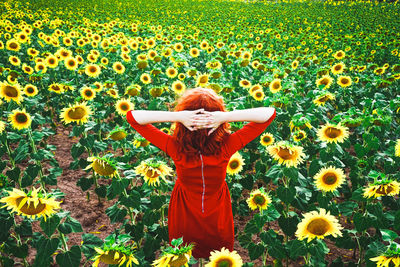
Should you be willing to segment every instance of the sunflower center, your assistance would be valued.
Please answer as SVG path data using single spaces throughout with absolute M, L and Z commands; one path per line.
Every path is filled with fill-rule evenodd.
M 343 68 L 339 65 L 338 65 L 333 68 L 337 71 L 339 71 Z
M 341 130 L 334 127 L 329 127 L 325 130 L 324 134 L 330 138 L 336 138 L 341 134 Z
M 6 93 L 7 97 L 17 97 L 18 95 L 18 91 L 15 87 L 11 86 L 6 86 L 5 91 L 5 95 Z
M 280 84 L 278 83 L 273 83 L 273 86 L 272 84 L 273 89 L 274 89 L 276 90 L 280 88 Z
M 28 120 L 28 118 L 26 114 L 24 113 L 17 113 L 15 117 L 17 122 L 20 123 L 26 123 Z
M 319 102 L 324 102 L 328 101 L 328 97 L 326 96 L 322 96 L 324 97 L 319 98 Z
M 28 93 L 30 94 L 34 93 L 34 89 L 32 87 L 28 87 L 27 90 Z
M 327 85 L 329 82 L 330 81 L 326 78 L 322 79 L 320 82 L 320 84 L 325 85 Z
M 74 120 L 79 120 L 83 118 L 86 114 L 86 110 L 84 108 L 80 107 L 78 107 L 71 109 L 68 113 L 68 117 L 69 117 Z
M 266 202 L 265 197 L 260 194 L 256 194 L 258 195 L 255 195 L 253 199 L 254 199 L 254 203 L 257 205 L 261 205 L 260 206 L 262 205 Z
M 96 159 L 93 163 L 93 165 L 92 166 L 96 173 L 103 176 L 109 176 L 115 173 L 115 168 L 107 163 L 106 161 Z
M 116 132 L 110 135 L 110 138 L 115 141 L 118 141 L 124 139 L 126 137 L 126 133 L 122 131 L 117 131 L 119 132 Z
M 67 64 L 72 67 L 75 66 L 75 61 L 73 60 L 69 60 Z
M 261 97 L 262 95 L 262 93 L 260 92 L 256 92 L 256 97 Z
M 93 94 L 91 90 L 86 90 L 85 92 L 85 96 L 89 97 L 93 96 Z
M 108 253 L 107 254 L 103 254 L 100 258 L 100 259 L 103 263 L 110 264 L 119 264 L 122 260 L 122 258 L 123 254 L 119 252 L 119 256 L 116 260 L 115 257 L 116 251 L 108 251 Z
M 89 68 L 89 72 L 94 73 L 97 71 L 97 68 L 93 66 L 92 66 Z
M 29 196 L 28 199 L 24 205 L 19 209 L 23 214 L 30 215 L 34 215 L 38 214 L 43 211 L 46 207 L 46 205 L 41 203 L 40 199 L 39 202 L 35 208 L 33 201 Z M 18 206 L 25 197 L 20 197 L 16 199 L 16 205 Z
M 384 195 L 386 195 L 393 191 L 395 189 L 390 185 L 380 185 L 378 189 L 377 188 L 376 193 Z
M 180 256 L 176 259 L 170 262 L 169 265 L 171 267 L 181 267 L 181 266 L 186 264 L 187 262 L 187 260 L 183 253 L 182 255 L 178 255 Z
M 342 84 L 348 84 L 349 83 L 349 79 L 345 78 L 342 78 L 341 81 Z
M 177 84 L 176 86 L 175 84 L 175 89 L 177 90 L 181 90 L 182 89 L 182 85 L 181 84 Z
M 231 161 L 229 164 L 229 166 L 231 169 L 235 169 L 239 167 L 239 162 L 236 160 Z
M 271 138 L 267 136 L 266 136 L 263 138 L 263 142 L 268 143 L 271 141 Z
M 18 45 L 17 44 L 13 42 L 14 43 L 12 43 L 8 46 L 12 49 L 17 49 L 18 47 Z
M 55 60 L 52 58 L 50 59 L 49 59 L 48 63 L 52 65 L 55 64 Z
M 292 151 L 288 148 L 280 148 L 278 154 L 279 157 L 285 160 L 289 160 L 294 158 L 294 155 Z
M 298 133 L 297 136 L 298 139 L 302 139 L 304 136 L 304 134 L 302 133 Z
M 158 177 L 159 175 L 159 173 L 150 169 L 149 168 L 146 172 L 146 176 L 148 176 L 148 177 L 153 179 Z
M 208 78 L 206 77 L 201 77 L 200 79 L 200 83 L 207 83 L 208 82 Z
M 231 259 L 225 258 L 221 258 L 223 259 L 218 260 L 215 265 L 215 266 L 220 267 L 232 267 L 233 265 L 233 261 L 232 263 Z
M 335 184 L 338 178 L 337 177 L 334 173 L 330 172 L 326 173 L 323 177 L 323 181 L 325 184 L 330 185 Z
M 319 235 L 320 236 L 325 234 L 329 229 L 329 225 L 326 220 L 325 220 L 321 218 L 316 218 L 318 219 L 313 219 L 307 226 L 307 231 L 315 235 Z

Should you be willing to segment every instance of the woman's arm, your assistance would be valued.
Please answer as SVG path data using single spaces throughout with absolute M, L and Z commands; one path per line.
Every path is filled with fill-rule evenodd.
M 240 110 L 236 110 L 228 112 L 223 112 L 219 111 L 209 112 L 206 111 L 202 112 L 204 114 L 204 118 L 202 120 L 198 119 L 194 125 L 196 129 L 207 128 L 212 128 L 208 133 L 209 135 L 218 128 L 218 126 L 225 122 L 244 121 L 259 123 L 263 123 L 269 120 L 273 116 L 275 109 L 271 107 L 261 107 L 257 108 L 248 109 Z
M 135 119 L 138 124 L 142 125 L 161 122 L 179 122 L 183 124 L 187 128 L 192 131 L 196 129 L 193 126 L 198 119 L 203 116 L 198 115 L 205 110 L 203 109 L 196 110 L 187 110 L 175 112 L 165 111 L 143 110 L 133 110 L 132 115 Z

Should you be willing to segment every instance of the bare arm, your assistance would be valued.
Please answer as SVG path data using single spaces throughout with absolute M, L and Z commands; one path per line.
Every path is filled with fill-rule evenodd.
M 195 130 L 192 126 L 193 126 L 196 120 L 200 115 L 196 115 L 205 110 L 204 109 L 192 110 L 194 111 L 187 110 L 175 112 L 166 111 L 144 110 L 132 110 L 132 115 L 139 124 L 142 125 L 161 122 L 179 122 L 183 124 L 187 128 L 192 131 Z

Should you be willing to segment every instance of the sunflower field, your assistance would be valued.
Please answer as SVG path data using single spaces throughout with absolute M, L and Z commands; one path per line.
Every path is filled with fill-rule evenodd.
M 228 110 L 270 106 L 276 109 L 277 117 L 263 134 L 233 156 L 228 165 L 226 181 L 230 189 L 235 226 L 235 252 L 225 249 L 213 252 L 205 262 L 209 266 L 400 266 L 400 6 L 398 1 L 287 1 L 169 0 L 79 0 L 3 0 L 0 4 L 0 266 L 191 266 L 198 261 L 192 257 L 192 246 L 179 239 L 168 242 L 168 203 L 176 178 L 173 161 L 131 128 L 126 119 L 128 110 L 139 109 L 173 111 L 175 101 L 185 90 L 196 87 L 211 88 L 223 97 Z M 164 123 L 155 126 L 170 134 L 174 131 L 174 124 Z M 231 131 L 239 129 L 246 123 L 232 122 Z

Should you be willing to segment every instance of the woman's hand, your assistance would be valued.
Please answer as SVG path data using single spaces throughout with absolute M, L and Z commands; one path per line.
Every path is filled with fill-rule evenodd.
M 202 114 L 200 113 L 204 112 L 204 111 L 203 107 L 202 109 L 194 110 L 184 110 L 179 112 L 179 119 L 178 121 L 183 124 L 186 128 L 192 131 L 199 129 L 197 125 L 203 125 L 206 119 L 206 117 Z
M 201 115 L 196 116 L 194 124 L 196 131 L 197 129 L 212 128 L 208 131 L 208 135 L 209 135 L 217 129 L 221 124 L 225 122 L 224 117 L 225 112 L 219 111 L 215 111 L 211 112 L 207 111 L 203 111 L 199 114 Z

